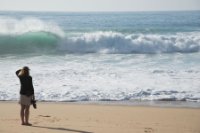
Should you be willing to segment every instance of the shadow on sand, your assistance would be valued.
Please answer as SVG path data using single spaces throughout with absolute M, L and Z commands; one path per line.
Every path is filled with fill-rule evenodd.
M 53 127 L 39 126 L 32 126 L 30 127 L 41 128 L 54 130 L 67 131 L 81 133 L 94 133 L 92 132 L 84 131 L 72 129 L 70 129 L 59 127 Z

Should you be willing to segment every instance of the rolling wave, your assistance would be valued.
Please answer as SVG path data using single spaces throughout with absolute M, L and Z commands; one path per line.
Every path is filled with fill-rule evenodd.
M 60 37 L 64 37 L 64 33 L 60 27 L 56 24 L 52 22 L 45 22 L 39 19 L 33 18 L 24 18 L 20 20 L 12 18 L 6 17 L 0 17 L 0 54 L 14 54 L 35 53 L 46 53 L 55 52 L 55 50 L 57 46 L 58 41 Z
M 14 36 L 8 35 L 0 35 L 0 54 L 10 54 L 33 53 L 89 53 L 93 53 L 116 54 L 132 54 L 136 53 L 145 54 L 168 53 L 191 53 L 200 51 L 200 33 L 179 33 L 175 35 L 159 35 L 153 34 L 155 35 L 134 34 L 126 35 L 121 33 L 113 32 L 99 32 L 87 33 L 72 37 L 60 37 L 54 33 L 44 32 L 27 32 L 29 33 Z

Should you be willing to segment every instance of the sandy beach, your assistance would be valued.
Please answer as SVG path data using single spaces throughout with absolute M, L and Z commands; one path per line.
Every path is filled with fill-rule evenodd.
M 200 133 L 200 109 L 188 108 L 168 108 L 154 107 L 132 106 L 110 105 L 81 104 L 61 103 L 38 103 L 38 109 L 34 109 L 31 106 L 31 115 L 30 122 L 34 125 L 30 126 L 24 126 L 20 125 L 19 112 L 19 105 L 15 102 L 0 102 L 1 109 L 0 110 L 0 133 L 64 133 L 62 132 L 71 133 Z

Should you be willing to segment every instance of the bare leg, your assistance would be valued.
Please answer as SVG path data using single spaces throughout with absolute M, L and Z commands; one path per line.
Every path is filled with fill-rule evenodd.
M 25 124 L 27 125 L 31 125 L 29 122 L 29 114 L 30 110 L 29 112 L 30 106 L 29 105 L 27 106 L 25 106 Z
M 25 105 L 21 105 L 21 108 L 20 113 L 22 125 L 25 125 L 24 118 Z

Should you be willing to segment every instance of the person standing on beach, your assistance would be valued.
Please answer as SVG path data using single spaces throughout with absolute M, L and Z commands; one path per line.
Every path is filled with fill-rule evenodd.
M 34 88 L 32 82 L 32 78 L 29 74 L 29 70 L 31 70 L 26 66 L 21 69 L 16 71 L 16 75 L 17 75 L 20 81 L 21 86 L 20 91 L 20 98 L 19 103 L 21 106 L 20 114 L 21 120 L 22 123 L 20 124 L 30 126 L 33 125 L 29 123 L 29 117 L 30 111 L 29 111 L 32 99 L 34 101 L 35 101 L 34 90 Z

